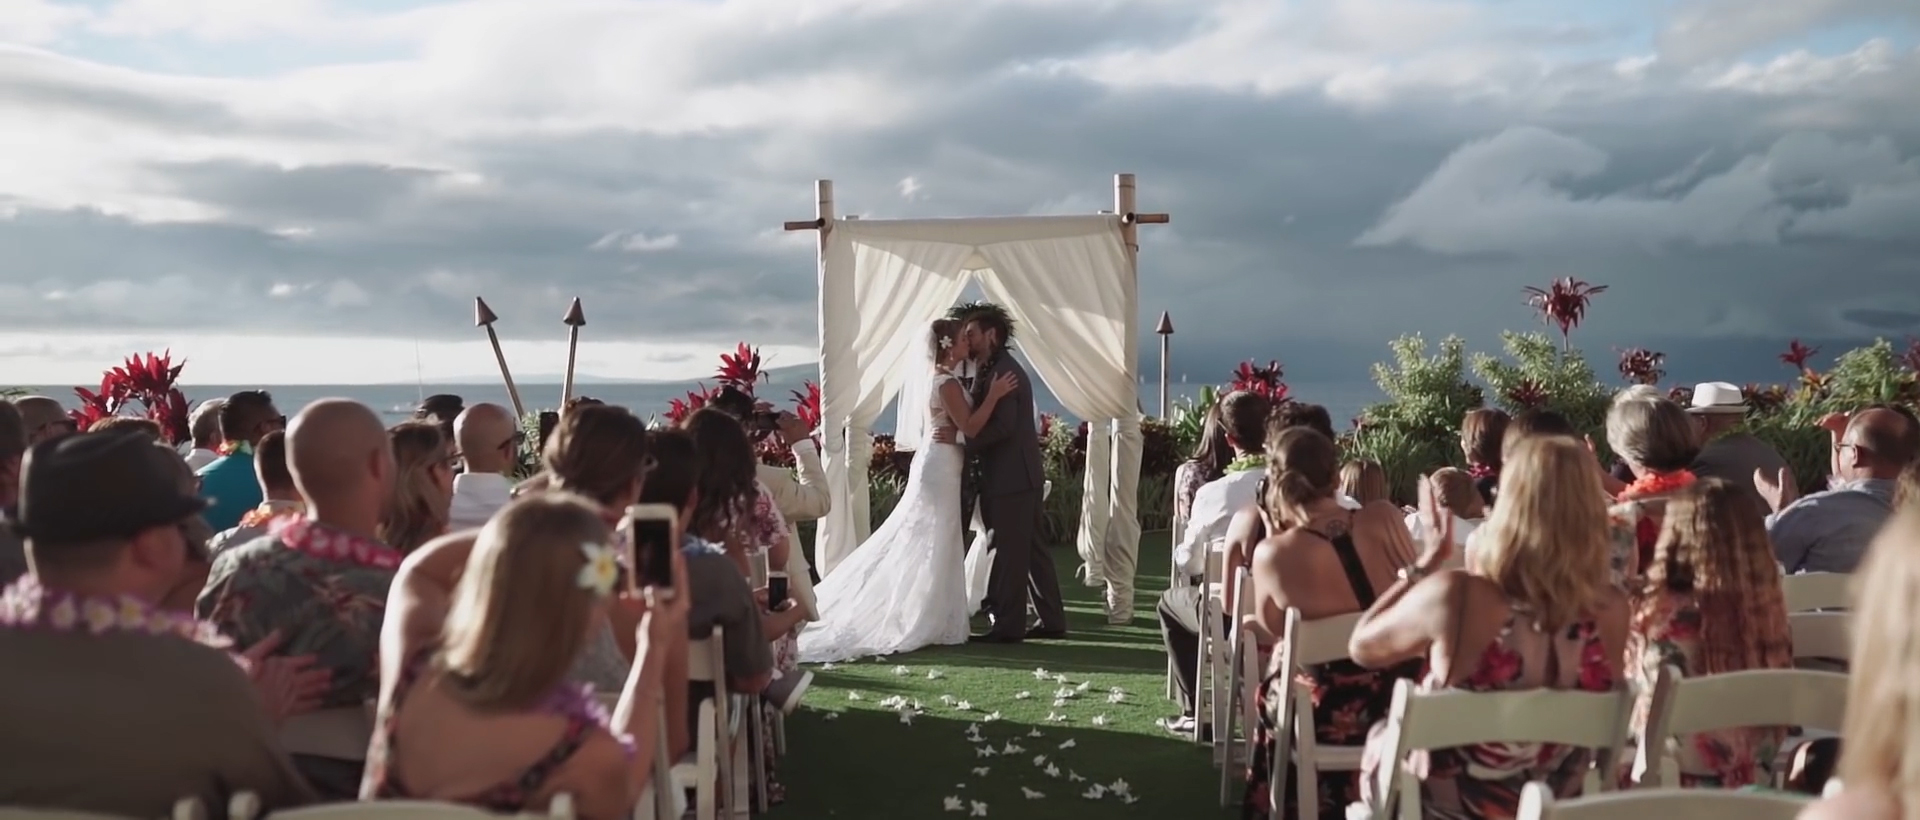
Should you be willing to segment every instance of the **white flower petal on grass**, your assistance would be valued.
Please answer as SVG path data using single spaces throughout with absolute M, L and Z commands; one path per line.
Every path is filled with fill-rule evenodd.
M 850 691 L 848 694 L 848 701 L 862 701 L 863 697 L 862 693 L 858 691 Z
M 1057 674 L 1053 676 L 1053 680 L 1057 683 L 1062 684 L 1068 683 L 1068 677 L 1063 674 Z
M 914 712 L 909 711 L 901 711 L 899 714 L 899 722 L 904 725 L 912 725 Z
M 1070 770 L 1068 772 L 1068 782 L 1084 782 L 1088 779 L 1078 774 L 1077 772 Z
M 1056 698 L 1053 702 L 1053 707 L 1065 707 L 1068 703 L 1068 699 L 1064 698 Z
M 823 671 L 831 671 L 838 668 L 838 664 L 831 662 L 826 662 L 819 667 Z
M 1078 743 L 1073 739 L 1069 739 L 1063 742 L 1057 747 L 1061 750 L 1064 750 L 1074 748 Z
M 1058 699 L 1070 699 L 1077 696 L 1077 691 L 1071 688 L 1062 687 L 1053 694 Z
M 1001 754 L 1009 756 L 1027 751 L 1023 748 L 1009 739 L 1002 750 Z
M 1046 755 L 1036 755 L 1033 760 L 1033 765 L 1036 767 L 1044 767 L 1047 761 Z
M 960 711 L 970 711 L 972 707 L 971 701 L 961 700 L 953 704 L 953 708 L 954 708 Z
M 943 704 L 950 706 L 956 702 L 954 697 L 950 694 L 944 694 L 939 697 Z
M 969 814 L 970 817 L 985 817 L 988 813 L 988 807 L 986 803 L 979 801 L 970 801 L 971 810 Z
M 1031 698 L 1033 694 L 1029 691 L 1021 691 L 1014 694 L 1014 699 L 1019 700 L 1025 700 Z
M 840 718 L 840 713 L 836 712 L 828 712 L 823 715 L 823 720 L 832 721 Z
M 1083 681 L 1076 687 L 1076 691 L 1083 693 L 1088 691 L 1092 685 L 1090 681 Z
M 952 812 L 957 812 L 962 811 L 966 808 L 964 802 L 959 796 L 947 796 L 943 802 L 945 811 Z
M 1130 793 L 1121 795 L 1122 804 L 1130 804 L 1137 803 L 1140 798 Z
M 1107 696 L 1107 702 L 1114 704 L 1125 702 L 1126 696 L 1122 693 L 1112 693 Z
M 984 777 L 988 775 L 990 771 L 990 767 L 984 766 L 975 767 L 971 770 L 973 775 L 979 777 Z
M 1109 724 L 1109 718 L 1103 714 L 1102 715 L 1098 715 L 1091 719 L 1091 724 L 1097 727 L 1103 727 Z
M 1051 674 L 1049 671 L 1044 668 L 1036 668 L 1033 673 L 1034 678 L 1037 680 L 1045 680 L 1049 678 Z
M 928 680 L 936 680 L 944 678 L 944 671 L 937 669 L 929 671 L 926 676 Z
M 976 754 L 977 758 L 987 758 L 995 756 L 996 751 L 992 746 L 976 747 Z
M 1045 797 L 1044 793 L 1023 786 L 1022 791 L 1025 797 L 1030 800 L 1041 799 Z
M 1104 786 L 1096 784 L 1083 793 L 1083 797 L 1092 800 L 1098 800 L 1103 798 L 1106 794 L 1106 790 Z
M 1124 694 L 1124 690 L 1120 687 L 1116 687 L 1109 688 L 1109 694 Z
M 924 705 L 920 700 L 916 699 L 911 702 L 913 710 L 917 712 L 924 712 Z
M 893 668 L 892 673 L 896 676 L 904 677 L 911 674 L 911 669 L 904 665 L 898 665 Z
M 1061 773 L 1057 765 L 1049 762 L 1043 770 L 1044 774 L 1051 778 L 1059 778 Z
M 1027 733 L 1027 737 L 1032 738 L 1039 738 L 1044 735 L 1036 728 L 1031 730 Z
M 1064 723 L 1069 719 L 1064 715 L 1057 712 L 1051 712 L 1046 716 L 1045 721 L 1051 723 Z
M 983 716 L 983 722 L 992 722 L 1000 720 L 1002 716 L 1000 712 L 996 711 Z
M 1130 785 L 1123 779 L 1118 779 L 1111 784 L 1107 786 L 1108 791 L 1118 795 L 1124 795 L 1130 793 Z

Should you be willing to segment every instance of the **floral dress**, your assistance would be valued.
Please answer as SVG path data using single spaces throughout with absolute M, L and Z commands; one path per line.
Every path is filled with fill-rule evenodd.
M 1529 743 L 1490 743 L 1464 747 L 1413 752 L 1406 764 L 1419 778 L 1423 816 L 1437 820 L 1510 820 L 1516 816 L 1522 789 L 1528 782 L 1543 781 L 1559 798 L 1578 796 L 1593 758 L 1589 750 L 1553 744 Z M 1516 605 L 1495 640 L 1483 651 L 1472 673 L 1453 688 L 1476 693 L 1546 688 L 1598 692 L 1612 690 L 1616 683 L 1596 621 L 1579 621 L 1549 635 L 1526 622 L 1527 612 Z M 1367 745 L 1362 776 L 1374 779 L 1386 756 L 1384 722 L 1375 725 Z M 1423 685 L 1428 691 L 1445 686 L 1430 675 Z
M 1645 729 L 1654 684 L 1662 665 L 1674 665 L 1689 677 L 1707 674 L 1700 662 L 1702 651 L 1700 639 L 1701 614 L 1688 594 L 1663 591 L 1654 593 L 1652 613 L 1637 618 L 1628 643 L 1628 672 L 1642 696 L 1637 700 L 1632 725 L 1636 736 Z M 1774 762 L 1786 734 L 1786 727 L 1743 727 L 1698 734 L 1678 739 L 1674 753 L 1680 773 L 1680 788 L 1735 788 L 1771 782 Z
M 1174 489 L 1174 526 L 1173 533 L 1176 540 L 1181 537 L 1184 530 L 1184 524 L 1189 518 L 1192 505 L 1199 489 L 1211 480 L 1208 476 L 1208 471 L 1200 462 L 1188 460 L 1177 467 L 1173 483 Z

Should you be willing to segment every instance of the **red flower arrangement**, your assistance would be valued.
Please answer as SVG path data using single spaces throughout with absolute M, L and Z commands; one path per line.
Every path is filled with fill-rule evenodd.
M 175 386 L 185 362 L 173 363 L 169 350 L 157 355 L 150 352 L 131 355 L 120 366 L 104 371 L 98 392 L 80 386 L 73 389 L 81 405 L 69 414 L 77 428 L 83 431 L 101 419 L 122 414 L 130 402 L 138 402 L 145 411 L 145 417 L 158 423 L 170 444 L 189 439 L 189 408 L 185 395 Z
M 1270 360 L 1266 367 L 1257 366 L 1252 359 L 1241 362 L 1233 374 L 1230 391 L 1241 391 L 1252 392 L 1266 397 L 1270 402 L 1277 404 L 1289 401 L 1289 387 L 1283 380 L 1284 372 L 1283 365 L 1276 360 Z
M 1781 361 L 1804 372 L 1809 370 L 1807 362 L 1819 353 L 1820 348 L 1808 347 L 1797 338 L 1790 341 L 1788 349 L 1778 356 Z
M 1530 379 L 1524 379 L 1505 391 L 1505 398 L 1514 406 L 1525 408 L 1537 408 L 1545 404 L 1549 397 L 1545 387 Z
M 1546 323 L 1557 326 L 1563 338 L 1563 350 L 1570 348 L 1570 332 L 1583 322 L 1592 297 L 1607 290 L 1605 285 L 1594 286 L 1584 281 L 1566 277 L 1552 281 L 1548 288 L 1527 287 L 1523 290 L 1529 295 L 1528 304 L 1535 309 Z
M 1635 347 L 1621 352 L 1618 369 L 1622 377 L 1630 383 L 1646 385 L 1657 385 L 1665 375 L 1664 365 L 1665 353 Z

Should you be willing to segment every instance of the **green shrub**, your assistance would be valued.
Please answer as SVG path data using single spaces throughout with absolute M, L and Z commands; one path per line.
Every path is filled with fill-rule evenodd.
M 1472 370 L 1488 386 L 1495 404 L 1513 415 L 1532 409 L 1544 409 L 1560 413 L 1577 429 L 1591 434 L 1602 430 L 1614 390 L 1598 381 L 1591 366 L 1577 350 L 1565 349 L 1542 332 L 1520 333 L 1508 331 L 1501 334 L 1506 359 L 1482 353 L 1472 356 Z M 1595 436 L 1596 445 L 1604 447 L 1603 436 Z

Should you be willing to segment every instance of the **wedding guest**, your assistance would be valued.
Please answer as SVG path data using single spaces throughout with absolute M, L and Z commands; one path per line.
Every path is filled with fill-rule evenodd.
M 628 817 L 652 778 L 668 655 L 685 634 L 688 587 L 649 589 L 634 635 L 639 658 L 623 681 L 617 706 L 609 717 L 589 684 L 568 681 L 568 674 L 606 618 L 621 586 L 615 539 L 597 503 L 563 492 L 552 492 L 511 503 L 476 534 L 455 534 L 472 545 L 448 550 L 446 538 L 426 546 L 404 565 L 395 588 L 397 612 L 410 591 L 432 586 L 447 605 L 441 629 L 419 633 L 396 629 L 382 661 L 398 670 L 372 743 L 363 794 L 368 799 L 427 799 L 459 802 L 501 814 L 543 812 L 556 794 L 571 795 L 576 813 L 587 818 Z M 465 559 L 448 568 L 449 555 L 463 552 Z
M 1920 599 L 1920 512 L 1904 510 L 1891 517 L 1874 539 L 1859 568 L 1860 583 L 1853 624 L 1849 688 L 1839 769 L 1840 791 L 1802 812 L 1802 820 L 1899 820 L 1913 816 L 1920 803 L 1920 728 L 1920 643 L 1914 640 L 1913 600 Z
M 450 441 L 455 439 L 454 427 L 458 416 L 464 411 L 464 402 L 461 396 L 449 394 L 435 394 L 424 398 L 414 412 L 411 420 L 430 422 L 441 428 L 444 437 Z
M 496 404 L 482 403 L 466 408 L 454 421 L 454 434 L 465 470 L 454 478 L 449 530 L 461 530 L 480 527 L 511 500 L 512 475 L 517 468 L 525 434 L 509 409 Z
M 189 416 L 189 427 L 191 438 L 191 448 L 185 456 L 189 467 L 196 472 L 218 458 L 220 450 L 224 443 L 219 426 L 219 411 L 226 401 L 222 398 L 207 399 L 197 405 Z
M 1889 406 L 1874 406 L 1848 417 L 1843 433 L 1836 439 L 1833 458 L 1836 483 L 1830 490 L 1799 497 L 1791 471 L 1782 469 L 1772 475 L 1760 474 L 1753 477 L 1757 489 L 1774 512 L 1766 521 L 1778 560 L 1787 572 L 1853 572 L 1866 547 L 1893 510 L 1892 497 L 1901 471 L 1920 454 L 1920 426 L 1909 412 Z
M 1651 706 L 1653 685 L 1663 665 L 1677 667 L 1687 678 L 1750 670 L 1793 668 L 1793 653 L 1778 569 L 1759 514 L 1736 484 L 1717 478 L 1704 478 L 1670 497 L 1660 539 L 1640 590 L 1634 597 L 1627 670 L 1641 693 L 1632 724 L 1636 733 L 1644 730 Z M 1781 727 L 1749 727 L 1681 737 L 1677 754 L 1681 781 L 1664 786 L 1731 788 L 1771 782 L 1775 758 L 1786 732 Z
M 1366 460 L 1348 461 L 1341 467 L 1339 473 L 1339 487 L 1340 493 L 1364 505 L 1377 501 L 1391 501 L 1386 474 L 1382 466 L 1377 462 Z
M 217 534 L 209 541 L 209 552 L 214 558 L 227 549 L 267 535 L 271 524 L 276 518 L 301 516 L 305 511 L 305 504 L 295 483 L 288 462 L 285 431 L 274 431 L 262 437 L 255 449 L 254 458 L 256 477 L 264 499 L 261 504 L 246 513 L 235 527 Z
M 1698 478 L 1721 478 L 1733 485 L 1736 491 L 1747 495 L 1756 514 L 1763 515 L 1768 511 L 1764 499 L 1753 485 L 1752 477 L 1757 471 L 1771 476 L 1788 467 L 1788 463 L 1773 447 L 1745 430 L 1747 406 L 1741 387 L 1727 382 L 1711 382 L 1695 385 L 1687 411 L 1695 423 L 1702 447 L 1691 469 Z
M 1453 536 L 1455 547 L 1465 550 L 1471 536 L 1484 523 L 1487 507 L 1479 486 L 1469 473 L 1450 467 L 1437 470 L 1427 478 L 1439 503 L 1453 518 Z M 1429 526 L 1418 510 L 1405 516 L 1405 525 L 1418 541 L 1433 536 Z
M 1363 611 L 1414 562 L 1417 554 L 1399 508 L 1386 500 L 1375 500 L 1356 511 L 1344 507 L 1337 498 L 1339 454 L 1336 443 L 1311 428 L 1293 428 L 1268 441 L 1263 504 L 1276 528 L 1254 551 L 1252 562 L 1253 606 L 1261 643 L 1270 647 L 1283 634 L 1287 608 L 1298 608 L 1307 620 Z M 1257 696 L 1263 723 L 1258 727 L 1243 815 L 1265 816 L 1270 803 L 1271 756 L 1276 753 L 1277 698 L 1290 697 L 1300 683 L 1312 686 L 1317 740 L 1325 745 L 1362 745 L 1369 725 L 1387 715 L 1396 679 L 1417 677 L 1422 663 L 1415 658 L 1385 672 L 1368 671 L 1347 660 L 1319 665 L 1298 681 L 1292 669 L 1269 669 Z M 1338 817 L 1360 796 L 1358 773 L 1321 773 L 1318 794 L 1304 797 L 1315 801 L 1322 816 Z M 1283 804 L 1292 809 L 1299 798 L 1289 777 Z M 1424 503 L 1433 504 L 1432 491 L 1423 493 Z
M 1315 430 L 1331 440 L 1339 441 L 1333 429 L 1330 413 L 1324 406 L 1289 400 L 1281 403 L 1273 410 L 1275 418 L 1274 423 L 1280 429 L 1289 429 L 1295 427 L 1304 427 Z
M 158 422 L 145 418 L 122 416 L 110 416 L 98 420 L 88 427 L 88 432 L 99 432 L 117 430 L 134 432 L 147 437 L 150 442 L 165 443 L 163 430 Z
M 11 519 L 18 495 L 21 462 L 27 447 L 27 429 L 19 411 L 13 403 L 0 399 L 0 520 Z M 10 584 L 28 571 L 24 543 L 10 527 L 0 526 L 0 585 Z
M 1606 424 L 1607 446 L 1625 462 L 1637 478 L 1614 495 L 1615 504 L 1609 511 L 1614 544 L 1613 566 L 1616 579 L 1637 577 L 1651 560 L 1668 497 L 1692 484 L 1696 479 L 1690 468 L 1699 452 L 1697 433 L 1690 418 L 1677 404 L 1657 393 L 1630 389 L 1621 392 L 1611 405 Z
M 205 504 L 178 484 L 172 460 L 180 458 L 135 435 L 108 432 L 44 440 L 26 456 L 18 513 L 11 523 L 25 535 L 34 572 L 13 582 L 0 597 L 0 667 L 13 672 L 0 676 L 0 724 L 6 727 L 0 749 L 0 804 L 137 817 L 167 816 L 181 798 L 198 798 L 213 817 L 222 818 L 234 792 L 253 792 L 267 811 L 307 804 L 313 796 L 289 762 L 255 688 L 212 626 L 160 609 L 159 601 L 178 585 L 189 558 L 181 529 Z
M 1349 645 L 1352 658 L 1364 668 L 1385 669 L 1422 657 L 1430 664 L 1423 687 L 1483 692 L 1546 688 L 1609 692 L 1621 678 L 1630 609 L 1624 594 L 1610 582 L 1606 499 L 1591 455 L 1577 439 L 1526 436 L 1506 451 L 1499 500 L 1475 541 L 1483 550 L 1476 571 L 1442 570 L 1451 553 L 1452 538 L 1431 539 L 1401 580 L 1385 589 L 1357 626 Z M 1415 753 L 1423 804 L 1430 815 L 1452 817 L 1513 817 L 1517 811 L 1520 791 L 1527 782 L 1543 781 L 1559 796 L 1576 794 L 1591 763 L 1588 751 L 1548 744 L 1501 743 Z M 1401 764 L 1385 759 L 1383 724 L 1376 724 L 1367 746 L 1363 777 L 1377 778 L 1379 766 Z
M 786 565 L 792 597 L 804 610 L 808 621 L 818 620 L 811 576 L 812 571 L 800 541 L 797 523 L 822 519 L 830 512 L 831 501 L 817 447 L 804 423 L 792 413 L 775 414 L 772 429 L 757 431 L 760 436 L 779 435 L 793 454 L 796 469 L 791 470 L 763 463 L 757 465 L 756 479 L 772 494 L 777 511 L 788 524 L 789 553 Z M 708 404 L 744 423 L 756 414 L 772 414 L 773 408 L 767 403 L 754 401 L 750 395 L 730 386 L 724 389 Z
M 178 585 L 158 602 L 163 609 L 184 614 L 194 613 L 196 599 L 210 573 L 212 561 L 207 547 L 214 533 L 198 515 L 187 519 L 179 528 L 188 556 Z M 155 448 L 166 456 L 160 461 L 173 481 L 177 492 L 186 495 L 198 495 L 198 481 L 176 449 L 162 442 L 149 441 Z M 145 433 L 133 432 L 137 436 L 145 440 Z
M 379 541 L 405 554 L 448 531 L 448 514 L 453 492 L 455 455 L 437 424 L 423 421 L 410 421 L 391 427 L 388 432 L 395 459 L 396 471 L 392 493 L 375 534 Z
M 1194 498 L 1201 487 L 1224 476 L 1228 465 L 1237 456 L 1229 440 L 1221 415 L 1221 403 L 1216 401 L 1205 411 L 1200 439 L 1192 456 L 1177 467 L 1173 483 L 1175 495 L 1172 532 L 1179 533 L 1185 532 L 1185 523 L 1190 517 Z
M 369 733 L 365 705 L 377 693 L 376 652 L 389 586 L 403 555 L 375 538 L 381 514 L 391 496 L 396 465 L 381 419 L 370 409 L 348 399 L 323 399 L 307 406 L 285 430 L 291 473 L 307 505 L 307 514 L 273 521 L 268 536 L 228 549 L 219 556 L 196 609 L 243 644 L 277 631 L 285 635 L 289 652 L 314 655 L 333 674 L 322 712 L 299 719 L 284 734 L 297 766 L 325 799 L 352 799 L 358 792 Z M 230 399 L 224 413 L 236 422 L 226 426 L 230 441 L 245 441 L 264 421 L 258 398 Z
M 34 395 L 15 399 L 13 403 L 21 415 L 27 433 L 29 446 L 50 439 L 78 432 L 76 425 L 63 406 L 56 400 L 48 397 Z
M 1532 409 L 1521 412 L 1509 421 L 1506 431 L 1501 438 L 1501 446 L 1504 467 L 1504 454 L 1512 450 L 1522 438 L 1540 436 L 1562 436 L 1578 442 L 1583 440 L 1582 435 L 1562 414 L 1550 410 Z
M 1496 408 L 1484 408 L 1471 411 L 1464 416 L 1461 429 L 1461 445 L 1468 467 L 1468 472 L 1486 505 L 1491 506 L 1495 500 L 1502 462 L 1502 446 L 1511 418 L 1507 413 Z
M 209 526 L 216 532 L 236 526 L 243 515 L 263 501 L 253 464 L 253 451 L 261 437 L 272 431 L 285 429 L 287 423 L 268 392 L 262 391 L 242 391 L 228 396 L 219 412 L 220 424 L 224 441 L 222 456 L 198 470 L 203 497 L 209 500 L 208 510 L 203 514 Z
M 1222 398 L 1219 404 L 1222 423 L 1235 457 L 1222 477 L 1202 486 L 1194 498 L 1193 514 L 1174 551 L 1174 562 L 1180 568 L 1181 578 L 1161 595 L 1156 608 L 1167 653 L 1173 661 L 1181 714 L 1160 722 L 1167 731 L 1180 735 L 1194 732 L 1194 693 L 1197 682 L 1199 636 L 1202 629 L 1203 605 L 1207 592 L 1204 584 L 1208 555 L 1225 536 L 1236 512 L 1257 500 L 1258 489 L 1266 473 L 1263 453 L 1272 406 L 1267 397 L 1248 391 L 1236 391 Z

